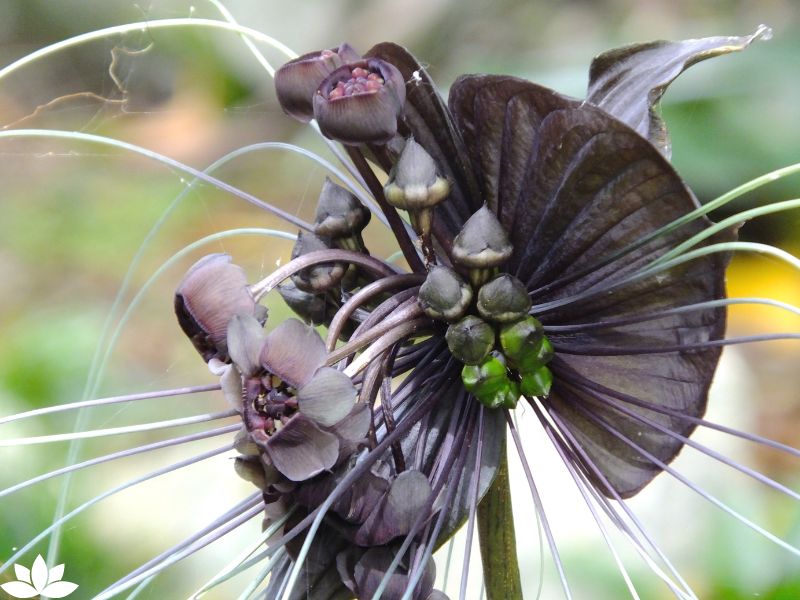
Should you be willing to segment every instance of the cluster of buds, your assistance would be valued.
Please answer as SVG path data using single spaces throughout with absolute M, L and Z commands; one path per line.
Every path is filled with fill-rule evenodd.
M 326 178 L 319 196 L 315 217 L 313 232 L 301 231 L 292 252 L 293 259 L 312 252 L 336 248 L 369 254 L 361 233 L 371 220 L 371 211 L 349 191 Z M 348 266 L 338 262 L 317 264 L 299 271 L 277 289 L 289 307 L 306 322 L 318 325 L 328 325 L 341 304 L 343 295 L 366 282 L 364 275 L 353 265 Z M 354 325 L 350 322 L 344 332 L 345 338 Z
M 524 285 L 516 278 L 506 273 L 499 273 L 499 267 L 511 256 L 512 246 L 505 231 L 493 213 L 485 205 L 469 218 L 455 239 L 452 253 L 454 262 L 467 279 L 449 267 L 439 266 L 432 268 L 420 289 L 419 302 L 425 313 L 432 318 L 450 323 L 446 333 L 447 344 L 454 357 L 463 362 L 462 381 L 466 389 L 488 407 L 514 408 L 520 396 L 547 396 L 552 382 L 552 375 L 546 365 L 553 355 L 552 346 L 544 335 L 542 325 L 529 314 L 531 302 Z

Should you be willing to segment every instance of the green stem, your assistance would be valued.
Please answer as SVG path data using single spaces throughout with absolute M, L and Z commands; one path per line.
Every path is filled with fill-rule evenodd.
M 507 455 L 504 448 L 495 480 L 479 505 L 477 515 L 481 555 L 486 593 L 488 600 L 522 600 L 519 566 L 516 551 L 516 545 L 509 479 Z

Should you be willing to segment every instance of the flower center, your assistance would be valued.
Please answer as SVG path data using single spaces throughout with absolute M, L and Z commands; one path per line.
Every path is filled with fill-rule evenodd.
M 350 73 L 350 78 L 341 80 L 331 90 L 328 95 L 329 100 L 334 100 L 340 98 L 365 94 L 375 93 L 385 84 L 384 80 L 378 72 L 365 69 L 361 67 L 354 67 Z

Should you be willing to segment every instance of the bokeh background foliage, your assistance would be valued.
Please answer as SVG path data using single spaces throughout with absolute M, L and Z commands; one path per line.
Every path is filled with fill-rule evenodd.
M 225 3 L 240 22 L 275 36 L 300 53 L 348 40 L 361 50 L 387 38 L 407 46 L 424 61 L 443 90 L 461 72 L 496 72 L 521 76 L 582 97 L 592 55 L 632 41 L 750 33 L 761 21 L 774 27 L 774 38 L 740 53 L 696 66 L 670 89 L 662 109 L 672 134 L 674 164 L 703 202 L 749 179 L 800 160 L 799 9 L 794 1 L 569 2 L 448 0 L 371 1 L 307 0 L 301 3 L 234 0 Z M 98 339 L 122 277 L 147 232 L 188 182 L 185 176 L 152 161 L 111 149 L 73 141 L 0 141 L 0 415 L 80 399 Z M 62 52 L 0 81 L 0 126 L 66 129 L 117 137 L 201 168 L 236 148 L 260 141 L 289 140 L 322 151 L 318 139 L 280 113 L 268 77 L 234 34 L 178 28 L 113 36 Z M 219 461 L 114 500 L 69 524 L 59 557 L 67 563 L 66 579 L 83 584 L 85 597 L 223 511 L 250 490 L 231 476 L 230 463 Z M 800 598 L 800 562 L 752 535 L 731 519 L 696 501 L 663 475 L 634 502 L 703 598 Z M 715 417 L 789 444 L 800 445 L 800 353 L 796 342 L 767 344 L 727 351 L 710 409 Z M 107 395 L 212 381 L 173 322 L 170 296 L 190 257 L 156 283 L 123 331 L 97 394 Z M 87 31 L 128 22 L 189 16 L 219 18 L 218 10 L 205 2 L 106 0 L 4 0 L 0 5 L 0 64 L 4 65 L 42 46 Z M 148 246 L 131 278 L 135 289 L 170 255 L 196 238 L 231 227 L 282 227 L 280 222 L 205 184 L 193 188 Z M 306 218 L 311 215 L 324 171 L 299 156 L 272 151 L 248 154 L 219 169 L 218 177 Z M 682 455 L 679 465 L 731 503 L 789 539 L 800 540 L 800 512 L 793 503 L 741 478 L 728 479 L 719 464 Z M 582 526 L 567 503 L 556 518 L 568 573 L 575 573 L 576 597 L 624 598 L 624 586 L 610 559 L 598 559 L 599 536 Z M 49 523 L 59 485 L 51 482 L 3 500 L 0 516 L 0 560 Z M 732 295 L 773 297 L 800 305 L 800 278 L 789 270 L 765 258 L 740 257 L 731 266 L 729 288 Z M 73 501 L 88 499 L 106 487 L 221 442 L 211 442 L 96 469 L 76 476 Z M 94 412 L 93 428 L 220 410 L 220 398 L 212 394 Z M 183 597 L 201 583 L 195 573 L 223 564 L 253 534 L 253 528 L 157 580 L 149 593 L 152 598 Z M 1 451 L 0 488 L 63 464 L 66 445 Z M 290 243 L 250 237 L 218 243 L 207 250 L 232 252 L 255 279 L 289 257 Z M 743 227 L 741 237 L 800 252 L 800 212 L 764 218 Z M 798 330 L 798 321 L 768 308 L 732 309 L 729 334 Z M 708 435 L 705 440 L 726 442 L 729 453 L 775 478 L 798 482 L 797 462 Z M 716 220 L 743 208 L 799 196 L 797 176 L 760 189 L 715 216 Z M 542 573 L 534 529 L 517 538 L 530 541 L 521 557 L 528 595 L 534 596 Z M 14 436 L 62 432 L 73 427 L 72 415 L 9 427 Z M 165 436 L 156 434 L 86 443 L 84 457 Z M 641 567 L 632 567 L 643 598 L 665 598 L 666 591 Z M 367 242 L 374 253 L 387 257 L 392 251 L 373 222 Z M 544 566 L 545 598 L 558 597 L 551 567 Z M 542 448 L 538 466 L 547 478 L 553 458 Z M 272 297 L 267 303 L 276 317 L 286 309 Z M 277 65 L 283 59 L 268 48 L 265 53 Z M 217 591 L 219 598 L 231 597 L 233 587 Z M 518 526 L 530 529 L 532 519 L 524 516 Z

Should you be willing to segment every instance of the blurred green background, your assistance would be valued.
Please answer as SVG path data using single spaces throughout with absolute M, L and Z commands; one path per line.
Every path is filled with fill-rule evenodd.
M 238 22 L 273 36 L 300 53 L 348 41 L 361 51 L 382 40 L 399 41 L 422 60 L 443 91 L 460 73 L 506 73 L 525 77 L 574 96 L 583 96 L 592 55 L 634 41 L 748 34 L 763 22 L 774 27 L 774 39 L 694 67 L 669 89 L 662 109 L 672 135 L 674 164 L 703 202 L 765 172 L 800 161 L 800 7 L 793 1 L 568 2 L 419 0 L 393 1 L 308 0 L 301 2 L 225 1 Z M 121 280 L 149 230 L 191 180 L 185 173 L 131 153 L 76 141 L 0 139 L 0 415 L 81 399 L 94 354 Z M 0 124 L 4 129 L 50 128 L 116 137 L 201 169 L 235 149 L 260 141 L 292 141 L 328 156 L 318 137 L 284 116 L 275 101 L 271 80 L 235 34 L 177 27 L 109 36 L 58 52 L 0 79 Z M 72 597 L 84 599 L 225 511 L 251 489 L 234 477 L 228 457 L 117 496 L 80 516 L 66 528 L 58 562 L 66 562 L 65 578 L 83 586 Z M 663 475 L 632 503 L 701 598 L 800 598 L 800 559 L 768 543 Z M 186 268 L 204 252 L 229 251 L 254 280 L 289 258 L 290 242 L 250 237 L 213 244 L 183 260 L 155 282 L 125 325 L 95 395 L 105 396 L 213 381 L 174 323 L 171 295 Z M 712 396 L 711 419 L 800 446 L 800 349 L 795 341 L 727 350 Z M 4 0 L 0 5 L 0 65 L 4 66 L 44 46 L 83 33 L 119 24 L 168 18 L 221 18 L 218 9 L 208 2 L 88 0 Z M 625 586 L 607 549 L 568 485 L 546 445 L 531 432 L 531 450 L 576 598 L 626 598 Z M 142 252 L 125 297 L 127 302 L 169 255 L 202 236 L 233 227 L 284 227 L 279 221 L 210 186 L 193 187 Z M 325 172 L 306 159 L 287 152 L 261 151 L 237 158 L 216 172 L 220 179 L 309 219 Z M 675 465 L 734 507 L 782 537 L 800 544 L 799 504 L 686 449 Z M 60 486 L 49 482 L 0 500 L 0 561 L 50 523 Z M 141 597 L 183 598 L 243 548 L 259 531 L 256 523 L 156 580 Z M 800 304 L 799 274 L 769 259 L 742 257 L 732 263 L 729 285 L 731 296 L 765 296 Z M 133 477 L 224 442 L 227 438 L 88 470 L 74 479 L 71 507 Z M 87 428 L 100 428 L 222 410 L 221 398 L 208 394 L 93 411 Z M 520 486 L 520 540 L 526 591 L 533 598 L 543 576 L 543 598 L 561 597 L 549 557 L 542 573 L 530 498 Z M 799 460 L 701 431 L 699 439 L 781 482 L 798 484 Z M 66 444 L 0 449 L 0 488 L 64 464 Z M 740 231 L 743 239 L 774 244 L 796 254 L 800 248 L 800 214 L 796 211 L 750 222 Z M 729 335 L 800 330 L 799 320 L 775 309 L 732 309 Z M 743 208 L 800 196 L 800 177 L 766 186 L 713 216 L 718 220 Z M 0 438 L 70 431 L 74 414 L 0 427 Z M 667 598 L 670 593 L 631 551 L 621 551 L 643 598 Z M 83 445 L 82 458 L 167 437 L 170 432 L 105 439 Z M 373 222 L 368 245 L 382 257 L 393 251 Z M 235 598 L 241 578 L 209 597 Z M 275 66 L 284 62 L 278 51 L 261 47 Z M 286 309 L 270 298 L 274 319 Z M 450 573 L 449 590 L 457 590 L 458 573 Z M 20 562 L 31 566 L 35 551 Z

